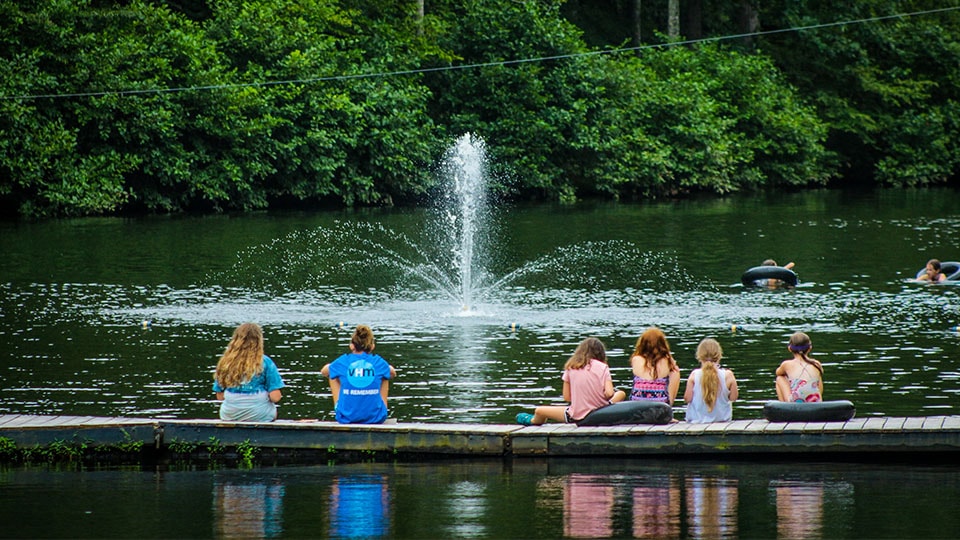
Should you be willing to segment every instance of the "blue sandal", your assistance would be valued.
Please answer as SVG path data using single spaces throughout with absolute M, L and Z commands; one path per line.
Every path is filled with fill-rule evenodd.
M 532 425 L 532 420 L 533 422 L 534 415 L 529 413 L 519 413 L 516 418 L 517 423 L 523 425 L 528 426 Z

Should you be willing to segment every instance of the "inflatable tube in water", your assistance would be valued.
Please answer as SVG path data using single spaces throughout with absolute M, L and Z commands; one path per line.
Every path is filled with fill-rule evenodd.
M 844 400 L 805 403 L 801 402 L 787 402 L 771 401 L 764 404 L 764 417 L 771 422 L 817 421 L 828 422 L 837 422 L 850 420 L 855 414 L 855 407 L 852 402 Z
M 947 281 L 960 281 L 960 262 L 954 262 L 941 262 L 941 272 L 947 277 Z M 927 272 L 925 266 L 917 272 L 916 279 L 918 279 Z
M 605 426 L 625 424 L 669 424 L 673 419 L 673 412 L 671 407 L 665 403 L 652 401 L 625 401 L 609 405 L 593 411 L 576 424 L 580 426 Z
M 780 280 L 789 285 L 796 286 L 798 282 L 797 274 L 789 269 L 778 266 L 759 266 L 748 269 L 741 277 L 741 282 L 745 287 L 766 286 L 765 280 L 770 279 L 775 279 Z

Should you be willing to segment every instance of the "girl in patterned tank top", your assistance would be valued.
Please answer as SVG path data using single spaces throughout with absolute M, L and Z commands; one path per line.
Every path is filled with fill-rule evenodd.
M 679 387 L 680 371 L 673 357 L 667 340 L 664 333 L 656 327 L 650 327 L 641 335 L 636 344 L 630 360 L 633 373 L 633 383 L 630 400 L 648 400 L 657 401 L 673 405 Z
M 812 348 L 812 343 L 808 335 L 802 332 L 796 332 L 789 338 L 788 350 L 793 354 L 793 358 L 784 360 L 776 370 L 776 390 L 779 401 L 788 402 L 818 402 L 823 400 L 823 368 L 820 362 L 808 356 Z

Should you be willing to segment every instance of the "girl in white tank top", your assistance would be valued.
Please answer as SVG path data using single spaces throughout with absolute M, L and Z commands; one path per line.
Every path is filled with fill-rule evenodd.
M 684 395 L 687 406 L 685 420 L 692 423 L 705 423 L 732 420 L 732 402 L 738 398 L 738 388 L 736 379 L 732 371 L 719 366 L 723 351 L 716 339 L 706 338 L 698 346 L 696 356 L 701 366 L 693 371 L 688 379 Z

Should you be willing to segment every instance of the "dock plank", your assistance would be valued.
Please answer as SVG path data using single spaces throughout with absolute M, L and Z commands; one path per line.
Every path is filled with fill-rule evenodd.
M 861 428 L 862 431 L 879 431 L 883 430 L 886 420 L 885 418 L 879 417 L 872 417 L 866 419 Z
M 960 416 L 950 416 L 945 418 L 943 423 L 940 429 L 951 430 L 960 430 Z
M 884 431 L 891 431 L 889 430 L 897 431 L 901 430 L 907 418 L 899 417 L 888 417 L 884 423 L 883 426 Z
M 22 415 L 17 415 L 7 414 L 5 415 L 0 415 L 0 426 L 9 425 L 14 423 L 18 421 L 22 418 Z
M 924 420 L 924 418 L 920 417 L 908 417 L 905 421 L 901 429 L 906 431 L 907 430 L 918 430 L 922 428 Z

